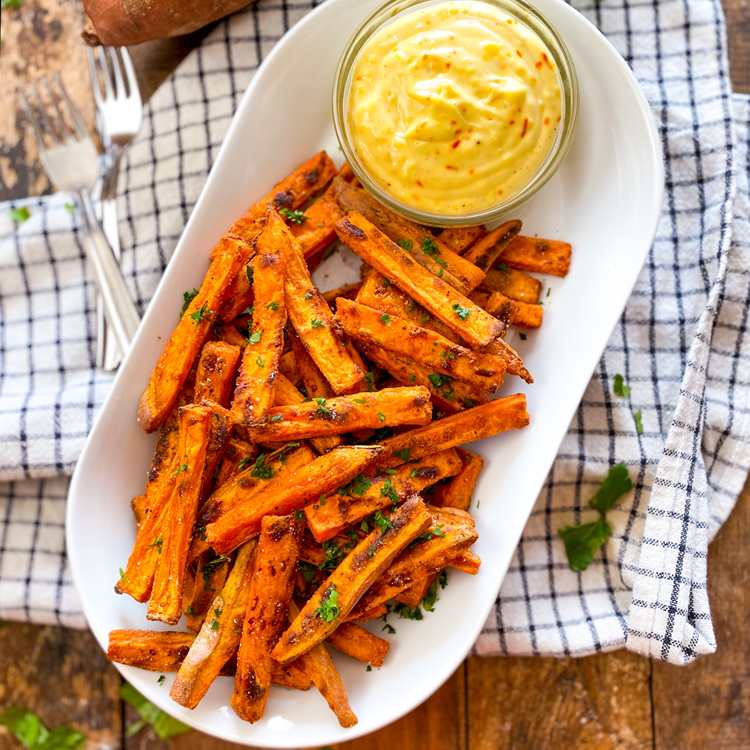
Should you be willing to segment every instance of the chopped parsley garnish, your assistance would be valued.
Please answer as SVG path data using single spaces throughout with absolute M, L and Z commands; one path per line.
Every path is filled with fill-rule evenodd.
M 389 280 L 385 278 L 383 280 L 383 285 L 386 287 L 390 287 L 392 284 L 393 283 Z
M 633 485 L 624 462 L 610 468 L 608 474 L 593 497 L 589 501 L 589 506 L 599 512 L 599 518 L 593 522 L 564 527 L 558 530 L 558 534 L 563 540 L 570 568 L 577 572 L 585 570 L 592 561 L 595 553 L 612 533 L 610 526 L 607 524 L 605 515 L 621 497 L 632 489 Z
M 376 525 L 380 528 L 383 534 L 384 534 L 390 529 L 394 527 L 388 518 L 382 514 L 381 510 L 377 510 L 373 516 L 373 520 Z
M 422 605 L 427 612 L 434 612 L 434 606 L 438 599 L 438 586 L 439 580 L 435 578 L 428 589 L 422 601 Z
M 337 545 L 335 541 L 330 540 L 323 543 L 325 558 L 324 562 L 318 566 L 319 569 L 325 571 L 330 571 L 334 570 L 345 556 L 344 550 Z
M 306 300 L 308 300 L 312 298 L 312 293 L 308 291 L 308 292 L 305 293 L 304 298 Z
M 253 345 L 260 342 L 263 332 L 261 328 L 254 333 L 249 336 L 247 340 L 249 345 Z
M 412 383 L 416 382 L 416 378 L 413 374 L 408 376 L 408 380 Z
M 211 626 L 211 630 L 213 631 L 217 630 L 220 626 L 220 624 L 218 620 L 214 618 L 212 620 Z
M 421 247 L 422 251 L 427 255 L 432 256 L 440 256 L 440 252 L 438 246 L 432 238 L 425 236 L 422 242 Z
M 439 579 L 440 586 L 443 590 L 448 586 L 448 573 L 447 569 L 443 569 L 440 574 Z
M 360 473 L 347 484 L 340 488 L 339 488 L 338 492 L 340 495 L 363 496 L 372 485 L 372 481 L 367 477 Z
M 76 207 L 76 205 L 72 203 L 68 202 L 67 201 L 64 205 L 64 206 L 67 211 L 72 214 L 75 213 Z
M 355 398 L 353 398 L 353 402 L 358 404 L 361 405 L 367 404 L 367 401 L 361 398 L 357 397 Z
M 296 509 L 298 510 L 295 510 L 295 518 L 298 520 L 303 520 L 304 516 L 304 512 L 300 509 Z
M 323 594 L 319 607 L 316 609 L 315 614 L 320 616 L 324 620 L 329 623 L 335 620 L 339 616 L 340 608 L 337 604 L 338 593 L 336 590 L 336 585 L 332 584 Z
M 639 409 L 633 412 L 633 415 L 637 433 L 638 435 L 642 435 L 644 431 L 642 420 L 642 410 Z
M 434 528 L 423 533 L 416 537 L 410 546 L 414 546 L 421 543 L 429 541 L 434 538 L 446 536 L 442 529 L 442 524 L 437 524 Z
M 129 583 L 129 581 L 124 572 L 122 568 L 119 568 L 120 578 L 122 580 L 127 583 Z
M 246 274 L 249 282 L 252 286 L 254 283 L 254 273 L 252 268 L 249 264 L 245 266 L 246 270 Z
M 496 268 L 502 272 L 507 274 L 509 273 L 508 268 L 506 263 L 501 263 L 496 266 Z
M 381 412 L 377 412 L 377 415 L 381 423 L 386 421 L 386 415 Z
M 279 305 L 276 301 L 271 301 L 266 305 L 266 309 L 270 309 L 274 311 L 278 309 Z
M 256 360 L 256 364 L 260 367 L 265 367 L 264 363 L 261 357 L 258 357 Z
M 411 253 L 413 242 L 411 239 L 399 239 L 396 244 L 407 252 Z
M 196 614 L 194 610 L 191 605 L 188 605 L 187 609 L 186 610 L 187 615 L 192 616 L 196 616 Z
M 325 406 L 326 402 L 326 398 L 318 397 L 312 399 L 316 404 L 316 410 L 321 412 L 327 415 L 331 415 L 331 410 Z
M 159 537 L 150 544 L 148 545 L 149 549 L 154 547 L 158 548 L 158 554 L 162 553 L 163 542 L 163 538 Z
M 200 309 L 190 314 L 190 316 L 194 321 L 196 325 L 201 323 L 205 319 L 209 319 L 215 312 L 207 308 L 207 303 L 204 303 Z
M 289 221 L 294 223 L 301 224 L 309 218 L 300 210 L 292 210 L 284 208 L 278 212 L 282 215 Z
M 199 536 L 200 540 L 205 542 L 207 540 L 206 533 L 206 526 L 202 526 L 195 529 L 195 533 Z
M 162 685 L 163 685 L 166 679 L 166 676 L 162 674 L 163 675 L 160 675 L 157 681 L 157 684 Z
M 368 385 L 368 391 L 373 391 L 375 382 L 374 375 L 373 371 L 367 371 L 364 376 L 364 380 Z
M 188 467 L 188 463 L 186 461 L 182 466 L 178 467 L 172 474 L 173 475 L 170 476 L 175 477 L 180 473 L 187 471 Z
M 631 391 L 631 387 L 625 385 L 623 376 L 619 373 L 614 376 L 613 386 L 613 390 L 616 395 L 622 397 L 627 397 Z
M 13 208 L 8 211 L 9 216 L 14 222 L 18 223 L 22 223 L 26 221 L 30 218 L 30 213 L 27 207 L 24 206 L 19 208 Z
M 199 569 L 199 573 L 203 576 L 204 584 L 206 590 L 210 589 L 210 577 L 220 565 L 226 562 L 230 562 L 231 558 L 228 556 L 218 556 L 207 562 L 204 566 Z
M 393 611 L 398 614 L 400 618 L 419 621 L 423 619 L 423 613 L 419 607 L 413 608 L 401 603 L 397 603 Z
M 249 457 L 245 457 L 240 460 L 238 467 L 238 470 L 241 471 L 245 469 L 247 465 L 253 463 L 253 458 Z
M 274 477 L 275 473 L 274 469 L 267 464 L 268 454 L 261 454 L 256 459 L 253 468 L 249 476 L 262 479 L 269 479 Z
M 391 501 L 393 505 L 397 505 L 400 499 L 394 488 L 393 482 L 389 476 L 387 476 L 384 481 L 383 486 L 380 491 L 382 496 L 388 497 Z
M 393 450 L 392 455 L 400 459 L 404 462 L 408 461 L 410 457 L 411 449 L 407 447 L 399 450 Z
M 275 414 L 270 417 L 270 422 L 274 423 L 279 422 L 283 420 L 283 415 L 279 414 Z
M 191 289 L 193 290 L 183 292 L 183 305 L 180 312 L 180 317 L 183 317 L 190 304 L 194 298 L 198 295 L 199 291 L 198 289 Z
M 299 561 L 298 564 L 300 571 L 302 574 L 306 583 L 310 583 L 315 576 L 318 570 L 315 566 L 311 564 L 304 561 Z
M 325 322 L 314 318 L 311 318 L 311 324 L 313 328 L 325 327 Z
M 452 304 L 452 309 L 461 320 L 466 320 L 469 316 L 472 311 L 468 308 L 463 307 L 457 303 Z
M 472 408 L 475 406 L 475 402 L 472 399 L 468 398 L 463 398 L 462 401 L 464 405 L 468 408 Z
M 548 287 L 546 295 L 547 299 L 548 298 L 550 297 L 551 289 L 551 287 Z
M 382 315 L 381 315 L 380 319 L 383 324 L 387 326 L 390 326 L 391 319 L 389 315 L 388 314 L 384 314 Z
M 520 332 L 519 335 L 520 339 L 524 341 L 528 340 L 527 339 L 527 334 L 523 332 Z
M 389 624 L 386 622 L 381 630 L 386 632 L 391 635 L 396 634 L 396 630 Z
M 429 321 L 430 320 L 430 316 L 428 315 L 424 315 L 420 320 L 420 324 L 423 324 Z
M 79 750 L 86 745 L 86 736 L 80 732 L 68 726 L 58 726 L 49 731 L 37 715 L 28 709 L 20 707 L 12 707 L 0 714 L 0 723 L 7 728 L 9 732 L 17 738 L 23 746 L 32 750 Z M 9 5 L 3 0 L 1 8 L 20 6 L 20 0 L 13 5 Z M 8 739 L 8 746 L 14 743 Z

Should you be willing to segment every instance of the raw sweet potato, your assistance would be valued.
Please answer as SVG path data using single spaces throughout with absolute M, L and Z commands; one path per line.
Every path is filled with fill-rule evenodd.
M 141 399 L 137 420 L 146 433 L 150 433 L 157 429 L 167 417 L 189 373 L 195 359 L 210 333 L 216 312 L 220 308 L 227 286 L 239 267 L 244 263 L 251 249 L 244 242 L 224 237 L 220 243 L 222 250 L 212 263 L 197 295 L 191 302 L 165 347 L 150 378 L 148 385 Z
M 572 252 L 571 244 L 565 242 L 527 237 L 518 235 L 510 242 L 497 259 L 500 264 L 504 263 L 508 266 L 519 270 L 550 274 L 554 276 L 565 277 L 569 271 Z
M 291 516 L 265 516 L 262 522 L 248 594 L 248 603 L 238 652 L 234 691 L 231 700 L 232 708 L 240 718 L 253 723 L 262 717 L 271 683 L 273 667 L 271 652 L 283 631 L 288 619 L 288 608 L 292 593 L 299 552 L 300 523 Z
M 342 298 L 334 318 L 334 329 L 346 337 L 409 357 L 436 373 L 463 381 L 492 395 L 502 383 L 505 372 L 504 362 L 495 355 L 479 353 L 461 346 L 425 328 L 415 325 L 404 319 Z
M 196 404 L 200 404 L 204 401 L 214 402 L 224 407 L 228 405 L 231 398 L 237 364 L 242 350 L 223 341 L 210 341 L 203 346 L 197 367 L 194 399 Z
M 347 213 L 355 213 L 362 216 L 376 227 L 393 242 L 409 246 L 412 257 L 422 266 L 434 275 L 440 277 L 448 284 L 460 292 L 467 295 L 482 282 L 484 275 L 483 271 L 454 252 L 421 226 L 397 214 L 379 202 L 364 189 L 351 185 L 339 178 L 334 178 L 333 186 L 338 202 Z
M 150 620 L 157 620 L 173 625 L 178 622 L 182 613 L 181 606 L 189 550 L 202 486 L 212 411 L 206 407 L 188 406 L 180 410 L 179 442 L 176 461 L 185 460 L 175 471 L 175 484 L 170 500 L 166 522 L 162 529 L 162 537 L 153 541 L 160 552 L 146 617 Z
M 432 519 L 420 498 L 415 494 L 390 515 L 384 523 L 373 531 L 358 544 L 337 567 L 306 604 L 287 630 L 283 634 L 272 652 L 273 657 L 281 663 L 292 661 L 326 639 L 349 614 L 363 595 L 403 549 L 431 525 Z
M 253 261 L 255 300 L 249 344 L 244 351 L 231 410 L 232 421 L 243 425 L 256 426 L 265 424 L 268 419 L 268 411 L 274 400 L 274 385 L 279 369 L 279 362 L 284 346 L 284 327 L 286 323 L 284 280 L 285 276 L 284 262 L 279 253 L 260 252 Z
M 486 273 L 494 264 L 497 259 L 513 238 L 517 236 L 521 229 L 522 223 L 516 219 L 504 223 L 478 241 L 461 256 L 474 264 Z
M 349 485 L 339 488 L 338 492 L 326 497 L 325 501 L 306 507 L 305 512 L 309 528 L 317 542 L 322 543 L 342 532 L 348 526 L 358 523 L 376 511 L 390 507 L 442 479 L 456 475 L 463 467 L 457 452 L 451 449 L 411 462 L 409 449 L 397 456 L 403 461 L 409 461 L 398 468 L 394 474 L 377 475 L 371 478 L 358 477 Z
M 524 428 L 529 422 L 529 416 L 526 410 L 526 398 L 524 394 L 515 394 L 433 422 L 427 426 L 419 427 L 387 439 L 381 443 L 384 451 L 375 465 L 382 468 L 396 466 L 401 463 L 399 456 L 403 450 L 409 449 L 411 458 L 420 458 L 475 440 L 483 439 L 507 430 Z
M 487 345 L 499 336 L 502 329 L 498 322 L 469 299 L 416 262 L 407 251 L 393 242 L 360 214 L 353 213 L 336 223 L 338 237 L 367 263 L 376 269 L 468 342 L 470 346 L 479 348 Z
M 269 489 L 236 506 L 231 513 L 225 514 L 206 527 L 206 533 L 209 544 L 220 554 L 225 554 L 259 533 L 261 520 L 266 514 L 286 515 L 299 509 L 350 481 L 368 464 L 379 456 L 383 449 L 378 446 L 357 446 L 353 447 L 339 447 L 309 463 L 273 485 L 273 489 Z
M 354 354 L 353 347 L 348 347 L 331 329 L 332 312 L 312 282 L 299 245 L 277 213 L 272 211 L 269 215 L 266 228 L 258 239 L 258 250 L 280 250 L 286 265 L 286 275 L 285 286 L 287 311 L 291 322 L 306 348 L 336 393 L 347 392 L 361 382 L 365 373 L 358 356 Z
M 354 623 L 341 623 L 326 641 L 339 651 L 374 667 L 381 667 L 390 645 L 387 641 L 372 634 L 368 631 Z
M 300 657 L 298 664 L 311 679 L 336 716 L 341 726 L 347 728 L 355 725 L 359 721 L 351 708 L 340 676 L 330 656 L 321 642 Z M 292 617 L 296 617 L 300 611 L 293 600 L 290 604 L 290 613 Z
M 328 399 L 316 398 L 309 402 L 296 405 L 271 408 L 268 425 L 249 432 L 254 442 L 280 442 L 347 433 L 359 429 L 410 424 L 423 425 L 430 422 L 432 414 L 432 406 L 427 389 L 419 387 L 385 389 L 370 393 L 366 392 L 350 396 L 340 396 Z
M 534 304 L 538 303 L 542 285 L 539 280 L 523 272 L 508 267 L 504 265 L 504 269 L 492 268 L 488 270 L 484 283 L 484 288 L 502 293 L 513 300 Z

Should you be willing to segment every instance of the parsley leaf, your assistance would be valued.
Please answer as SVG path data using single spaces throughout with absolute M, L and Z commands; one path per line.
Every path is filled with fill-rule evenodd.
M 390 521 L 387 517 L 382 514 L 381 510 L 377 510 L 373 516 L 373 519 L 375 523 L 381 530 L 383 534 L 393 527 L 392 523 Z
M 265 307 L 274 311 L 278 310 L 279 304 L 275 301 L 270 301 Z
M 294 223 L 301 224 L 309 218 L 300 210 L 292 210 L 284 208 L 278 212 L 283 216 L 289 221 Z
M 639 409 L 633 412 L 634 421 L 635 421 L 636 430 L 638 435 L 642 435 L 644 431 L 642 420 L 642 410 Z
M 396 630 L 389 624 L 385 623 L 383 629 L 382 627 L 382 631 L 384 631 L 391 635 L 396 634 Z
M 616 395 L 622 397 L 627 397 L 631 391 L 631 387 L 624 384 L 624 379 L 622 375 L 618 373 L 614 377 L 613 386 L 613 390 Z
M 413 242 L 411 239 L 399 239 L 396 244 L 407 252 L 411 253 Z
M 238 468 L 239 471 L 243 471 L 246 467 L 249 464 L 253 463 L 253 459 L 250 457 L 243 457 L 239 463 Z
M 507 265 L 505 262 L 498 264 L 497 263 L 496 268 L 502 272 L 507 274 L 509 273 Z
M 455 303 L 451 306 L 453 310 L 461 320 L 466 320 L 469 316 L 472 311 L 468 308 L 463 307 L 457 303 Z
M 275 473 L 274 469 L 267 465 L 267 460 L 268 454 L 260 454 L 255 461 L 253 468 L 249 476 L 262 479 L 269 479 L 274 477 Z
M 439 579 L 435 578 L 428 589 L 422 601 L 422 605 L 427 612 L 434 612 L 434 606 L 438 599 L 438 587 Z
M 372 481 L 367 477 L 360 473 L 346 485 L 339 489 L 339 494 L 343 494 L 353 496 L 363 496 L 372 485 Z
M 74 214 L 76 209 L 76 205 L 74 203 L 66 202 L 64 205 L 65 208 L 69 213 Z
M 566 553 L 571 570 L 578 572 L 585 570 L 592 561 L 594 555 L 612 532 L 603 515 L 598 520 L 593 522 L 574 526 L 567 526 L 558 530 L 558 534 L 564 542 Z
M 381 423 L 386 421 L 386 415 L 381 412 L 377 412 L 377 415 Z
M 423 620 L 423 613 L 419 607 L 413 608 L 401 603 L 397 603 L 394 610 L 400 618 L 414 620 L 418 621 Z
M 163 539 L 164 538 L 160 537 L 155 540 L 155 541 L 148 545 L 148 548 L 152 548 L 157 547 L 158 549 L 158 553 L 161 554 L 164 541 L 163 543 Z
M 390 326 L 391 319 L 389 315 L 387 314 L 382 314 L 380 318 L 381 322 L 387 326 Z
M 311 322 L 312 328 L 326 327 L 325 322 L 314 318 L 311 318 Z
M 326 557 L 323 563 L 317 567 L 324 571 L 330 571 L 334 570 L 345 556 L 344 550 L 337 545 L 335 541 L 330 540 L 323 543 L 324 552 Z
M 439 248 L 433 239 L 427 236 L 425 236 L 422 242 L 421 247 L 422 251 L 427 255 L 434 256 L 439 256 L 440 254 Z
M 134 707 L 142 719 L 126 729 L 126 737 L 131 737 L 147 724 L 152 726 L 157 737 L 162 740 L 167 740 L 190 731 L 190 727 L 168 715 L 145 698 L 134 688 L 128 683 L 123 683 L 120 688 L 120 698 Z
M 180 312 L 180 318 L 182 318 L 193 299 L 198 295 L 199 291 L 198 289 L 191 289 L 193 290 L 183 292 L 183 305 Z
M 247 340 L 249 345 L 253 345 L 260 342 L 263 332 L 261 328 L 254 333 L 249 336 Z
M 248 279 L 248 281 L 252 286 L 254 283 L 254 272 L 251 266 L 249 264 L 245 266 L 246 270 L 246 274 Z
M 200 323 L 205 319 L 209 319 L 208 318 L 215 313 L 207 307 L 207 303 L 204 303 L 200 309 L 190 314 L 190 316 L 194 321 L 196 325 Z
M 63 726 L 55 727 L 51 731 L 46 728 L 37 715 L 27 709 L 16 707 L 6 710 L 0 717 L 0 724 L 4 725 L 28 750 L 78 750 L 86 744 L 86 736 L 71 727 Z
M 173 475 L 170 476 L 175 477 L 180 473 L 187 471 L 188 467 L 188 465 L 186 461 L 182 466 L 178 467 L 172 474 Z
M 198 571 L 202 575 L 204 582 L 205 590 L 210 590 L 210 578 L 213 573 L 219 566 L 225 562 L 230 562 L 231 558 L 228 556 L 218 556 L 210 560 L 202 567 Z
M 299 561 L 298 566 L 303 576 L 306 583 L 310 583 L 316 575 L 318 569 L 313 565 L 304 561 Z
M 261 357 L 259 357 L 256 359 L 256 363 L 259 367 L 264 368 L 265 366 L 263 361 Z
M 279 422 L 283 420 L 283 415 L 281 414 L 275 414 L 270 417 L 270 422 L 274 423 Z
M 322 595 L 320 606 L 316 609 L 315 614 L 320 616 L 324 620 L 329 623 L 333 621 L 339 616 L 340 608 L 337 604 L 338 593 L 335 584 L 331 584 Z
M 399 450 L 393 450 L 392 453 L 393 456 L 399 458 L 404 462 L 408 461 L 410 457 L 411 449 L 407 447 Z
M 408 376 L 408 380 L 412 383 L 416 382 L 416 378 L 413 374 Z
M 626 467 L 623 462 L 609 468 L 608 474 L 593 497 L 589 501 L 590 507 L 603 513 L 611 509 L 619 498 L 633 489 L 633 484 L 630 478 Z
M 325 407 L 326 399 L 327 398 L 317 397 L 312 400 L 317 404 L 316 411 L 320 411 L 327 415 L 331 415 L 331 410 Z
M 30 213 L 27 207 L 25 206 L 18 208 L 13 208 L 8 211 L 9 216 L 14 222 L 18 223 L 22 223 L 30 218 Z

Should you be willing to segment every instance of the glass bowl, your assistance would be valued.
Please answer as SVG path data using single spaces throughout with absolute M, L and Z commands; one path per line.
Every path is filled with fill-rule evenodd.
M 534 31 L 549 49 L 557 66 L 562 102 L 562 116 L 555 141 L 542 165 L 524 187 L 505 200 L 482 210 L 460 215 L 434 213 L 420 210 L 404 203 L 392 195 L 373 178 L 357 156 L 350 137 L 347 113 L 347 103 L 353 69 L 362 48 L 372 35 L 395 18 L 419 6 L 442 4 L 446 0 L 387 0 L 362 23 L 349 40 L 338 63 L 333 85 L 333 116 L 336 133 L 345 157 L 362 185 L 383 203 L 395 211 L 420 224 L 439 227 L 464 226 L 487 223 L 510 213 L 542 188 L 554 174 L 566 156 L 573 141 L 578 117 L 579 99 L 578 82 L 571 55 L 558 33 L 546 18 L 530 5 L 520 0 L 476 0 L 500 9 Z

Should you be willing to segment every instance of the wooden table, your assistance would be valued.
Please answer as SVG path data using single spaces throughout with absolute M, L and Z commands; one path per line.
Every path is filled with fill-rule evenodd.
M 469 658 L 434 696 L 405 718 L 374 734 L 336 747 L 344 750 L 410 750 L 571 749 L 632 750 L 651 747 L 660 750 L 738 750 L 750 747 L 750 569 L 747 542 L 750 537 L 750 482 L 745 488 L 737 506 L 709 552 L 709 589 L 719 651 L 684 668 L 649 661 L 624 651 L 577 659 L 529 658 Z M 119 674 L 109 665 L 90 634 L 58 628 L 7 624 L 0 633 L 0 711 L 15 704 L 35 710 L 49 727 L 69 722 L 89 737 L 87 749 L 100 748 L 199 750 L 227 750 L 240 747 L 193 732 L 169 742 L 160 742 L 148 729 L 127 740 L 123 731 L 135 720 L 130 708 L 119 702 Z M 27 0 L 21 14 L 2 13 L 3 42 L 0 63 L 0 169 L 0 199 L 44 193 L 49 187 L 37 164 L 35 150 L 28 133 L 19 138 L 20 117 L 10 104 L 16 82 L 60 69 L 77 102 L 89 100 L 88 81 L 83 72 L 84 53 L 76 40 L 82 10 L 69 0 Z M 148 97 L 188 51 L 203 37 L 198 33 L 186 38 L 146 44 L 133 51 L 144 95 Z M 723 0 L 728 22 L 732 79 L 736 91 L 750 92 L 750 7 L 747 0 Z M 13 738 L 0 733 L 0 750 L 21 747 Z M 85 107 L 86 118 L 93 121 L 93 105 Z

